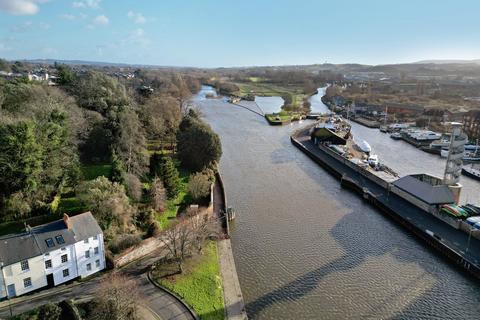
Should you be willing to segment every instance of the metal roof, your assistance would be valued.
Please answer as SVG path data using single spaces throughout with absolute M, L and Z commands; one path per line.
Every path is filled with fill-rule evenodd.
M 392 183 L 400 189 L 410 194 L 420 200 L 430 205 L 441 204 L 445 204 L 454 203 L 455 200 L 451 191 L 447 185 L 432 185 L 426 182 L 421 181 L 413 176 L 408 175 L 397 180 Z
M 25 232 L 21 234 L 11 235 L 0 238 L 0 262 L 3 262 L 5 266 L 25 260 L 78 242 L 102 233 L 102 231 L 94 217 L 89 211 L 75 216 L 68 217 L 69 229 L 63 219 L 35 227 L 31 228 L 30 232 Z M 46 240 L 51 239 L 55 245 L 48 247 Z

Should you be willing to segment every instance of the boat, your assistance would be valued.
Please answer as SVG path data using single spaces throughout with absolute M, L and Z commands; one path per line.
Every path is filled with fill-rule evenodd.
M 368 164 L 373 167 L 377 167 L 379 163 L 378 156 L 379 155 L 373 154 L 369 156 L 367 160 Z
M 368 143 L 367 141 L 363 140 L 359 141 L 361 142 L 356 143 L 357 146 L 362 152 L 369 153 L 371 152 L 371 147 Z
M 474 168 L 473 165 L 471 166 L 463 166 L 461 171 L 463 175 L 470 177 L 477 180 L 480 180 L 480 169 L 478 168 Z
M 462 160 L 468 162 L 476 162 L 480 161 L 480 153 L 479 153 L 475 151 L 472 152 L 472 151 L 465 150 Z M 447 148 L 442 148 L 440 152 L 441 157 L 443 158 L 447 158 L 449 153 L 449 149 Z
M 395 140 L 399 140 L 402 139 L 402 136 L 400 132 L 395 132 L 391 134 L 390 137 L 391 138 Z

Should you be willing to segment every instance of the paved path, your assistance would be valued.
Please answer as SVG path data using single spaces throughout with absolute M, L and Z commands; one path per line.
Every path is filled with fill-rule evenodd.
M 233 256 L 230 239 L 226 239 L 218 242 L 218 249 L 220 264 L 220 269 L 222 277 L 223 289 L 226 312 L 228 320 L 242 320 L 247 318 L 243 297 L 240 286 Z
M 195 319 L 187 308 L 173 296 L 158 288 L 149 281 L 147 274 L 152 264 L 165 254 L 162 248 L 143 258 L 129 264 L 117 271 L 130 276 L 138 281 L 139 289 L 142 298 L 142 302 L 145 306 L 147 310 L 141 310 L 141 314 L 150 314 L 148 320 L 155 319 L 170 320 L 168 319 L 183 320 L 190 320 Z M 76 283 L 65 285 L 61 285 L 54 288 L 41 291 L 31 295 L 25 295 L 11 300 L 12 311 L 14 315 L 22 313 L 50 302 L 59 302 L 68 299 L 81 299 L 95 294 L 102 279 L 106 277 L 106 273 L 86 282 Z M 8 301 L 0 302 L 0 319 L 7 318 L 10 314 L 9 312 Z
M 224 299 L 226 314 L 226 318 L 229 320 L 242 320 L 247 318 L 244 302 L 234 260 L 230 239 L 218 240 L 218 249 L 220 268 L 222 279 Z M 222 216 L 221 211 L 225 212 L 226 208 L 226 200 L 218 182 L 215 185 L 213 197 L 213 204 L 214 212 L 217 218 L 221 218 Z

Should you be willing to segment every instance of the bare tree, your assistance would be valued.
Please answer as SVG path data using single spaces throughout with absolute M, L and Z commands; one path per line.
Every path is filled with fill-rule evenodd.
M 137 319 L 137 306 L 139 299 L 138 285 L 134 280 L 125 276 L 118 274 L 112 274 L 102 281 L 101 285 L 95 296 L 94 320 L 132 320 Z
M 205 243 L 207 239 L 218 234 L 218 223 L 212 218 L 207 215 L 197 214 L 195 209 L 188 209 L 185 217 L 177 222 L 177 224 L 164 232 L 164 237 L 161 239 L 167 250 L 170 258 L 174 260 L 177 266 L 179 273 L 183 273 L 183 264 L 186 258 L 193 253 L 194 249 L 198 253 L 202 252 Z
M 153 208 L 157 211 L 161 212 L 165 210 L 165 203 L 167 198 L 165 189 L 163 183 L 161 179 L 157 177 L 155 177 L 151 185 L 150 194 L 150 196 Z

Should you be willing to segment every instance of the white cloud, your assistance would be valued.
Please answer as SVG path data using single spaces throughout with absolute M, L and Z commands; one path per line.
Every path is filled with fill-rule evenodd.
M 11 14 L 16 15 L 31 15 L 36 14 L 39 10 L 39 6 L 35 3 L 38 1 L 30 0 L 0 0 L 0 11 L 4 11 Z
M 93 19 L 91 23 L 87 25 L 87 28 L 90 29 L 94 29 L 95 26 L 105 26 L 109 24 L 109 18 L 104 15 L 99 15 Z
M 142 24 L 146 23 L 146 19 L 141 13 L 137 13 L 132 11 L 130 11 L 127 13 L 127 17 L 131 20 L 138 24 Z
M 90 8 L 95 9 L 99 8 L 99 3 L 100 5 L 101 0 L 85 0 L 81 1 L 74 1 L 71 5 L 75 8 Z
M 63 14 L 59 16 L 61 17 L 61 18 L 66 20 L 70 20 L 71 21 L 76 19 L 76 16 L 71 14 Z
M 137 28 L 129 33 L 127 37 L 119 42 L 123 46 L 129 45 L 127 46 L 136 46 L 147 47 L 151 44 L 151 40 L 146 36 L 145 31 L 141 28 Z
M 92 21 L 94 25 L 103 26 L 108 25 L 109 23 L 109 18 L 104 15 L 100 15 L 96 17 Z

